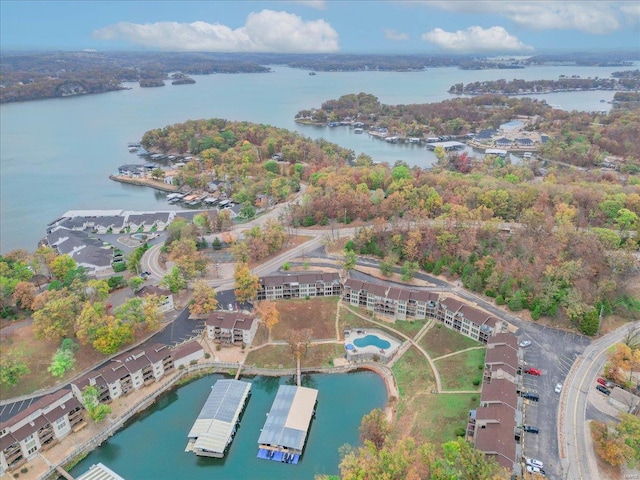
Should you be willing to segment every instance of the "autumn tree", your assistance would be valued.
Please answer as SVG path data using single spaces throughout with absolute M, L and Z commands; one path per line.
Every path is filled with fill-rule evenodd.
M 198 275 L 202 275 L 206 273 L 208 263 L 208 259 L 203 253 L 198 251 L 195 240 L 182 238 L 171 245 L 169 258 L 175 262 L 175 266 L 186 280 L 190 280 L 194 278 Z
M 54 277 L 58 280 L 63 281 L 66 277 L 69 272 L 77 267 L 75 260 L 66 254 L 62 254 L 52 259 L 48 266 Z
M 234 292 L 237 300 L 240 302 L 248 302 L 256 297 L 260 284 L 258 275 L 251 274 L 249 267 L 246 263 L 238 263 L 236 266 L 234 275 L 235 283 L 235 288 Z
M 629 383 L 633 377 L 633 373 L 640 370 L 640 347 L 632 348 L 627 344 L 622 342 L 616 344 L 608 350 L 607 364 L 605 366 L 605 375 L 616 382 L 623 384 Z
M 35 299 L 37 292 L 36 287 L 32 283 L 28 282 L 21 281 L 16 284 L 13 293 L 12 298 L 18 307 L 25 310 L 32 310 Z
M 267 327 L 270 341 L 271 337 L 271 330 L 279 321 L 279 312 L 277 308 L 276 302 L 270 301 L 265 300 L 258 303 L 257 307 L 257 311 L 265 326 Z
M 47 302 L 34 312 L 33 316 L 34 322 L 34 332 L 37 339 L 46 338 L 52 340 L 60 340 L 65 337 L 69 337 L 73 335 L 73 328 L 76 315 L 79 313 L 80 303 L 78 298 L 65 289 L 51 294 Z M 36 305 L 38 301 L 36 298 Z
M 104 324 L 97 329 L 95 333 L 95 339 L 92 344 L 95 349 L 104 354 L 109 355 L 115 353 L 125 344 L 133 340 L 132 326 L 113 316 L 108 316 L 105 320 Z
M 145 281 L 144 279 L 138 276 L 134 276 L 129 279 L 128 284 L 129 287 L 134 294 L 137 290 L 138 290 L 144 285 Z
M 191 303 L 189 307 L 190 313 L 197 316 L 211 314 L 217 309 L 218 303 L 216 296 L 217 296 L 215 289 L 208 284 L 205 280 L 199 280 L 194 283 L 193 290 L 193 295 Z
M 368 441 L 372 442 L 377 449 L 381 449 L 383 446 L 391 430 L 391 428 L 382 409 L 376 408 L 362 418 L 361 424 L 359 428 L 360 434 L 360 439 L 364 444 Z
M 602 422 L 592 421 L 590 427 L 595 451 L 597 455 L 610 465 L 617 466 L 624 464 L 629 460 L 634 458 L 634 454 L 633 449 L 625 443 L 624 438 L 612 426 Z
M 160 310 L 160 306 L 162 302 L 162 298 L 159 295 L 151 294 L 144 297 L 142 305 L 143 321 L 138 324 L 138 330 L 142 330 L 143 328 L 147 331 L 155 331 L 164 317 L 162 312 Z

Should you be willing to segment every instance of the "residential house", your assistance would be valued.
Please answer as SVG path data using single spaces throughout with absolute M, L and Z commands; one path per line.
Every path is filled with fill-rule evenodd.
M 496 140 L 495 139 L 495 143 L 496 147 L 501 148 L 507 148 L 512 146 L 513 140 L 503 137 L 502 137 Z
M 103 234 L 112 233 L 117 234 L 121 233 L 124 229 L 124 216 L 105 216 L 96 218 L 94 224 L 94 229 L 97 234 Z
M 142 213 L 129 212 L 126 219 L 126 224 L 132 232 L 140 231 L 148 232 L 155 228 L 156 230 L 161 231 L 166 228 L 172 218 L 172 212 L 164 212 Z
M 165 313 L 174 310 L 174 305 L 173 294 L 168 290 L 159 287 L 154 285 L 145 285 L 134 294 L 140 298 L 144 298 L 149 295 L 157 295 L 160 299 L 160 303 L 158 307 L 161 313 Z
M 257 294 L 257 300 L 275 300 L 282 299 L 340 295 L 342 291 L 342 285 L 338 273 L 334 272 L 327 273 L 317 272 L 307 272 L 300 274 L 288 274 L 268 276 L 260 278 L 260 287 Z
M 255 316 L 232 312 L 218 311 L 209 316 L 205 322 L 206 329 L 208 338 L 218 343 L 232 345 L 237 345 L 241 344 L 250 345 L 257 331 L 258 322 Z
M 90 236 L 87 232 L 71 230 L 58 226 L 50 231 L 45 238 L 46 244 L 57 251 L 60 254 L 66 254 L 73 258 L 79 266 L 86 268 L 91 273 L 95 273 L 106 270 L 110 268 L 113 260 L 113 250 L 111 246 L 105 246 L 102 241 L 94 237 Z
M 520 120 L 513 120 L 508 122 L 507 122 L 499 126 L 499 129 L 504 132 L 512 131 L 516 131 L 520 129 L 524 126 L 524 122 Z
M 533 147 L 534 143 L 532 139 L 528 138 L 516 138 L 515 141 L 517 146 L 520 147 Z
M 46 450 L 57 443 L 63 437 L 86 426 L 84 415 L 84 409 L 71 390 L 62 389 L 54 393 L 41 398 L 19 413 L 0 424 L 0 476 L 9 471 L 15 470 L 42 451 Z

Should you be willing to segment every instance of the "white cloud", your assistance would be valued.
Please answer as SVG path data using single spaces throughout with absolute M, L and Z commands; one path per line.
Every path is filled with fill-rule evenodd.
M 308 6 L 312 8 L 320 10 L 324 10 L 326 7 L 326 1 L 324 0 L 289 0 L 293 3 L 296 3 Z
M 297 15 L 269 10 L 264 10 L 258 13 L 252 13 L 248 16 L 244 26 L 235 30 L 217 23 L 213 24 L 200 21 L 191 23 L 161 22 L 150 24 L 138 24 L 127 22 L 116 23 L 94 31 L 93 36 L 100 40 L 113 40 L 124 39 L 136 45 L 164 50 L 185 51 L 250 52 L 272 52 L 317 53 L 335 52 L 339 50 L 338 33 L 324 20 L 309 21 L 305 22 Z
M 498 0 L 476 1 L 461 0 L 457 1 L 450 1 L 434 0 L 420 3 L 444 10 L 462 13 L 483 13 L 500 15 L 529 28 L 540 30 L 552 29 L 575 30 L 595 34 L 608 34 L 621 28 L 621 20 L 626 17 L 628 10 L 634 10 L 637 5 L 631 2 L 599 1 L 531 1 L 527 0 L 507 2 Z
M 384 29 L 384 37 L 389 40 L 396 41 L 405 41 L 410 39 L 410 38 L 409 34 L 401 32 L 391 29 Z
M 500 52 L 515 51 L 532 50 L 532 47 L 525 45 L 516 37 L 508 33 L 503 27 L 495 26 L 485 29 L 478 26 L 472 26 L 464 30 L 459 30 L 455 32 L 448 32 L 440 28 L 435 29 L 422 35 L 422 39 L 432 43 L 443 49 L 461 52 L 469 52 L 496 51 Z

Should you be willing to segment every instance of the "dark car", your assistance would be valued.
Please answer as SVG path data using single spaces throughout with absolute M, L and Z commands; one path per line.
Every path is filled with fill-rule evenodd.
M 538 434 L 539 433 L 539 429 L 537 427 L 533 426 L 525 425 L 523 428 L 524 431 L 528 433 Z
M 599 384 L 597 386 L 596 384 L 596 389 L 605 395 L 610 395 L 610 390 L 603 386 Z
M 536 402 L 539 401 L 539 395 L 535 393 L 527 392 L 521 392 L 521 397 L 529 400 L 536 401 Z

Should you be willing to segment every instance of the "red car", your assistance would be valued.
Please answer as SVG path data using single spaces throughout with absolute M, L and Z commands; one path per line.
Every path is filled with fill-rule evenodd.
M 538 369 L 534 367 L 531 367 L 526 369 L 525 368 L 524 372 L 531 375 L 539 376 L 542 374 L 541 370 Z
M 607 381 L 603 378 L 598 378 L 597 381 L 597 383 L 601 384 L 601 385 L 606 387 L 607 385 Z

